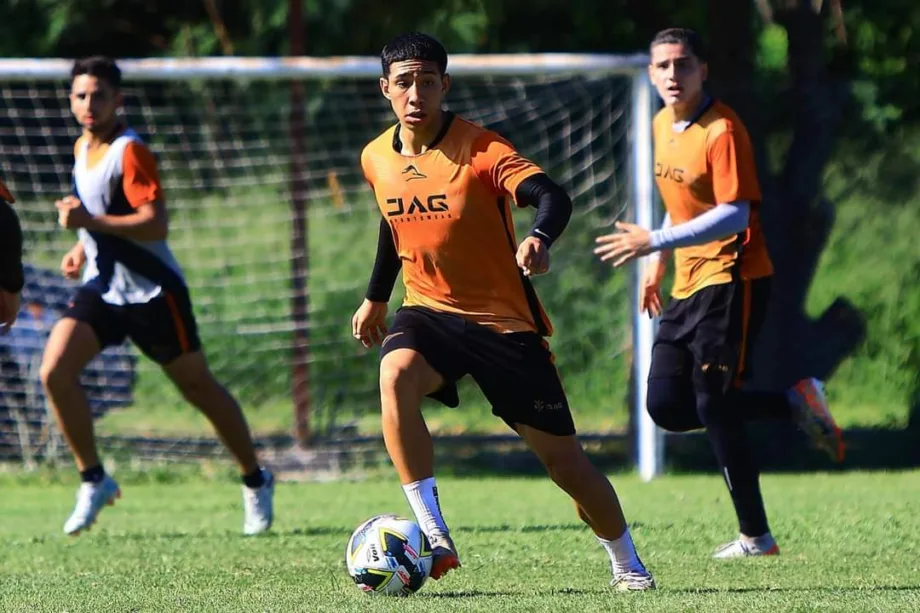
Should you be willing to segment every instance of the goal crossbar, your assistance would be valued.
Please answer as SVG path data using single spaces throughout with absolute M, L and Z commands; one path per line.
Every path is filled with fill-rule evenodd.
M 381 64 L 378 58 L 362 56 L 342 56 L 338 57 L 236 57 L 123 59 L 118 62 L 125 78 L 132 80 L 161 80 L 165 77 L 181 79 L 206 78 L 231 78 L 277 80 L 298 78 L 341 77 L 374 77 L 381 73 Z M 546 53 L 548 54 L 456 54 L 450 56 L 449 73 L 456 75 L 473 75 L 488 76 L 567 73 L 601 73 L 631 75 L 648 64 L 648 56 L 641 54 L 627 55 Z M 67 78 L 72 66 L 72 60 L 60 59 L 0 58 L 0 76 L 7 81 Z

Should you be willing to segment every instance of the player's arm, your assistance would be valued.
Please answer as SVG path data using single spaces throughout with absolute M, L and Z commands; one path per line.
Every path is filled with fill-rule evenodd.
M 666 246 L 655 251 L 650 254 L 650 260 L 654 262 L 659 261 L 663 263 L 671 257 L 672 250 Z M 661 225 L 659 231 L 666 231 L 673 227 L 673 224 L 671 220 L 670 215 L 666 213 Z
M 123 215 L 91 215 L 75 197 L 68 197 L 56 203 L 59 213 L 59 224 L 66 228 L 84 228 L 89 231 L 113 235 L 134 240 L 143 241 L 166 240 L 168 233 L 168 217 L 159 180 L 155 159 L 147 147 L 137 143 L 129 143 L 125 149 L 123 161 L 123 191 L 133 212 Z
M 386 321 L 388 302 L 401 267 L 401 262 L 396 249 L 393 234 L 385 219 L 381 219 L 378 236 L 377 255 L 364 300 L 352 318 L 352 336 L 368 348 L 382 342 L 387 332 Z
M 368 301 L 387 303 L 390 298 L 402 265 L 395 244 L 391 228 L 385 219 L 381 219 L 379 227 L 376 256 L 373 268 L 365 296 Z
M 633 224 L 618 222 L 615 227 L 621 232 L 600 237 L 596 240 L 600 245 L 595 251 L 603 261 L 612 260 L 615 267 L 623 265 L 635 258 L 657 251 L 703 244 L 743 232 L 748 228 L 751 204 L 761 200 L 751 146 L 743 127 L 736 128 L 729 124 L 707 144 L 706 156 L 711 175 L 716 206 L 691 220 L 652 232 Z
M 531 231 L 518 247 L 515 260 L 526 276 L 547 273 L 550 264 L 549 247 L 557 240 L 568 223 L 572 210 L 572 203 L 565 191 L 551 180 L 538 166 L 518 153 L 511 144 L 494 133 L 485 131 L 476 138 L 471 149 L 471 164 L 480 181 L 496 195 L 511 195 L 518 206 L 534 206 L 537 210 L 536 220 Z
M 352 333 L 354 338 L 358 340 L 367 348 L 382 342 L 387 331 L 386 320 L 389 299 L 401 268 L 401 262 L 396 247 L 393 233 L 385 218 L 381 218 L 379 226 L 376 257 L 364 300 L 352 317 Z M 365 177 L 373 190 L 373 170 L 368 158 L 370 154 L 367 148 L 361 154 L 361 166 Z
M 761 200 L 752 148 L 747 133 L 742 126 L 727 123 L 723 130 L 713 137 L 708 143 L 706 153 L 712 180 L 713 192 L 717 206 L 686 222 L 652 232 L 649 238 L 650 247 L 654 250 L 678 248 L 704 244 L 715 240 L 719 240 L 744 232 L 748 227 L 752 203 Z
M 515 192 L 515 200 L 519 206 L 533 206 L 537 210 L 533 226 L 527 236 L 538 238 L 549 248 L 561 236 L 571 217 L 573 206 L 571 200 L 565 190 L 549 178 L 546 174 L 540 173 L 528 177 L 520 182 Z
M 719 240 L 743 232 L 748 226 L 749 221 L 750 203 L 745 200 L 728 203 L 721 203 L 702 214 L 686 222 L 674 225 L 670 224 L 650 233 L 649 240 L 650 249 L 654 252 L 704 244 L 715 240 Z

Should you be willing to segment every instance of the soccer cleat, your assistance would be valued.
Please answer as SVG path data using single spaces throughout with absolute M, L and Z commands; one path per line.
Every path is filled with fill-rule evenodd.
M 434 533 L 428 536 L 432 549 L 432 566 L 429 575 L 432 579 L 437 580 L 451 570 L 459 568 L 461 565 L 455 546 L 450 536 L 446 534 Z
M 712 556 L 715 559 L 731 559 L 747 557 L 770 556 L 780 555 L 780 551 L 776 542 L 770 539 L 770 546 L 766 548 L 761 547 L 754 543 L 740 539 L 736 539 L 719 547 Z
M 843 441 L 842 432 L 831 415 L 821 382 L 814 378 L 808 378 L 800 381 L 788 392 L 794 409 L 794 418 L 796 423 L 811 439 L 816 447 L 826 452 L 831 459 L 839 463 L 843 461 L 845 453 L 845 446 Z
M 274 480 L 273 473 L 263 468 L 264 483 L 258 488 L 250 488 L 243 485 L 244 522 L 243 533 L 248 536 L 256 535 L 267 531 L 273 523 L 273 508 Z
M 654 578 L 645 568 L 628 571 L 615 574 L 610 584 L 616 591 L 624 592 L 635 591 L 643 591 L 656 589 L 656 584 Z
M 115 499 L 120 498 L 121 494 L 118 484 L 106 474 L 100 482 L 83 482 L 78 490 L 75 507 L 71 515 L 65 523 L 64 528 L 65 534 L 76 536 L 82 531 L 88 531 L 96 521 L 99 513 L 105 505 L 114 505 Z

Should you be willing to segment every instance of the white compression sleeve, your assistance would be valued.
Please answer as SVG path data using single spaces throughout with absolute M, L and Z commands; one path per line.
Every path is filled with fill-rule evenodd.
M 656 250 L 665 250 L 701 244 L 742 232 L 748 227 L 750 211 L 750 205 L 748 201 L 736 201 L 738 202 L 718 204 L 712 209 L 701 215 L 681 224 L 672 225 L 668 215 L 661 229 L 652 232 L 650 238 L 651 247 Z

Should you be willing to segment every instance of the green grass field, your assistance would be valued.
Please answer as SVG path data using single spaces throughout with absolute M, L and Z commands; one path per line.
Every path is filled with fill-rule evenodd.
M 565 611 L 698 612 L 904 612 L 920 610 L 920 472 L 764 475 L 763 489 L 783 555 L 777 558 L 718 562 L 709 559 L 710 550 L 733 535 L 733 516 L 722 481 L 716 476 L 670 476 L 646 485 L 631 476 L 613 475 L 627 511 L 641 556 L 658 577 L 659 591 L 645 594 L 614 594 L 604 587 L 610 578 L 605 554 L 575 517 L 567 500 L 548 480 L 536 478 L 443 478 L 440 483 L 442 505 L 458 542 L 464 567 L 408 599 L 371 598 L 357 590 L 344 571 L 343 550 L 350 531 L 366 517 L 383 512 L 409 513 L 396 481 L 391 476 L 329 483 L 279 484 L 276 497 L 277 521 L 272 534 L 247 540 L 239 535 L 241 516 L 239 487 L 220 466 L 210 471 L 157 470 L 119 475 L 124 495 L 115 507 L 104 511 L 96 528 L 74 540 L 59 532 L 72 503 L 75 484 L 70 474 L 0 474 L 0 578 L 0 612 L 9 613 L 158 612 L 412 611 L 557 612 Z

